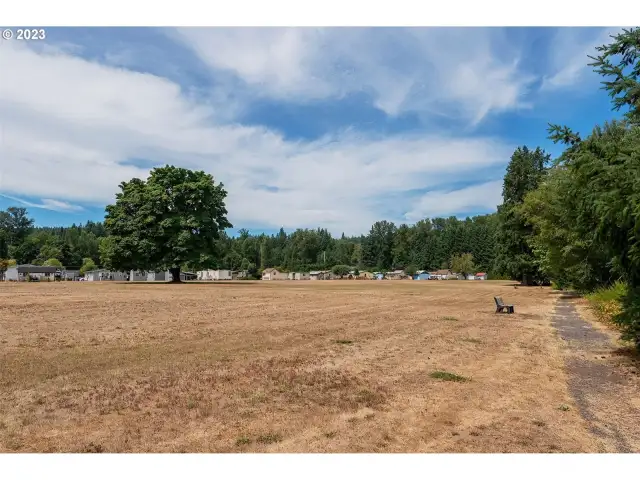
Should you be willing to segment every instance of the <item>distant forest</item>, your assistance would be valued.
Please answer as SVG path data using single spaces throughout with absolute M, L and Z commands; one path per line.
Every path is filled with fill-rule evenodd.
M 384 221 L 375 222 L 366 236 L 333 238 L 326 229 L 301 229 L 289 234 L 282 229 L 275 235 L 252 235 L 241 229 L 236 237 L 231 237 L 223 233 L 217 243 L 217 248 L 208 261 L 207 268 L 258 270 L 270 267 L 277 267 L 286 271 L 329 269 L 336 265 L 345 265 L 362 270 L 420 269 L 431 270 L 448 267 L 453 256 L 470 252 L 473 256 L 474 268 L 491 273 L 494 267 L 497 214 L 492 214 L 459 220 L 454 217 L 423 220 L 411 226 Z M 0 214 L 0 258 L 10 258 L 21 264 L 41 265 L 51 259 L 57 259 L 63 266 L 81 266 L 90 258 L 97 267 L 103 265 L 100 246 L 108 234 L 102 222 L 94 222 L 66 227 L 34 227 L 26 209 L 13 206 Z M 195 269 L 199 265 L 185 265 L 186 268 Z

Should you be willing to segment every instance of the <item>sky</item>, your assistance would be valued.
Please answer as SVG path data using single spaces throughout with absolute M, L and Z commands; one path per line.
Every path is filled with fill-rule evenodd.
M 365 234 L 374 222 L 385 219 L 400 224 L 438 216 L 468 216 L 493 212 L 501 201 L 502 180 L 511 154 L 518 145 L 541 146 L 556 157 L 562 150 L 546 139 L 548 122 L 566 124 L 581 133 L 588 133 L 594 125 L 616 116 L 596 74 L 588 67 L 589 57 L 616 29 L 586 28 L 84 28 L 47 28 L 45 41 L 0 40 L 0 209 L 25 205 L 38 225 L 66 225 L 103 220 L 105 205 L 113 202 L 120 182 L 146 177 L 152 167 L 170 164 L 208 172 L 229 191 L 226 203 L 233 228 L 255 232 L 324 227 L 336 236 Z

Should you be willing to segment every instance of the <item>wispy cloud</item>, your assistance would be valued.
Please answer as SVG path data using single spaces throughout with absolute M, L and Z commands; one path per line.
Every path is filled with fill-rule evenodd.
M 78 205 L 74 205 L 67 202 L 53 199 L 41 199 L 39 204 L 16 197 L 0 193 L 0 196 L 17 202 L 23 205 L 35 208 L 43 209 L 61 212 L 79 212 L 84 210 L 84 208 Z
M 171 32 L 173 36 L 189 46 L 216 72 L 230 72 L 243 82 L 249 96 L 263 96 L 300 102 L 341 97 L 347 93 L 364 92 L 371 96 L 374 104 L 390 116 L 407 112 L 435 111 L 441 114 L 460 116 L 462 120 L 476 124 L 489 114 L 528 106 L 524 98 L 535 78 L 518 70 L 519 52 L 506 46 L 502 31 L 494 29 L 296 29 L 190 29 Z
M 414 222 L 423 218 L 427 218 L 439 215 L 444 215 L 475 211 L 493 211 L 502 201 L 502 180 L 496 180 L 455 190 L 436 190 L 430 191 L 417 200 L 410 211 L 406 213 L 405 218 L 409 221 Z
M 588 57 L 597 55 L 596 47 L 607 43 L 611 40 L 610 36 L 618 32 L 620 28 L 583 28 L 573 27 L 556 30 L 550 57 L 549 73 L 544 77 L 541 89 L 545 91 L 557 90 L 565 88 L 574 87 L 586 79 L 585 75 L 592 72 L 592 68 L 587 65 L 593 61 Z M 599 79 L 596 75 L 591 75 L 591 81 L 587 84 L 590 86 Z

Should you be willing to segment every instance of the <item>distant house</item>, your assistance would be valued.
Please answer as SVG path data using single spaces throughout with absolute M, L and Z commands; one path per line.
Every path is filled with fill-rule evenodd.
M 391 272 L 387 272 L 385 275 L 387 279 L 393 280 L 397 280 L 406 278 L 407 276 L 404 270 L 400 269 Z
M 231 270 L 223 270 L 219 269 L 217 270 L 213 270 L 213 278 L 211 278 L 215 281 L 232 280 L 232 275 Z
M 242 270 L 240 271 L 231 271 L 231 279 L 233 280 L 237 280 L 246 278 L 248 274 L 247 271 Z
M 370 280 L 375 278 L 374 274 L 370 272 L 366 271 L 362 272 L 361 271 L 357 277 L 359 279 L 365 279 Z
M 126 281 L 127 277 L 127 274 L 123 272 L 117 272 L 111 271 L 104 269 L 99 269 L 86 272 L 84 277 L 86 281 Z
M 78 266 L 67 266 L 69 267 L 64 267 L 61 272 L 61 278 L 62 280 L 73 281 L 77 280 L 81 277 L 80 272 L 80 267 Z
M 417 271 L 413 278 L 415 280 L 429 280 L 431 276 L 430 273 L 422 270 L 418 271 Z
M 232 280 L 233 278 L 231 270 L 223 270 L 217 269 L 219 270 L 204 270 L 196 272 L 196 279 L 199 280 L 215 281 L 226 280 Z
M 309 274 L 310 280 L 327 280 L 331 278 L 331 275 L 329 271 L 311 271 Z
M 169 272 L 165 271 L 161 271 L 163 272 L 148 272 L 146 281 L 151 282 L 159 281 L 163 281 L 163 282 L 171 279 Z
M 31 265 L 19 265 L 14 267 L 9 267 L 5 273 L 5 281 L 26 281 L 28 277 L 38 280 L 49 280 L 54 281 L 56 272 L 60 272 L 59 267 L 50 267 Z
M 453 272 L 449 269 L 439 269 L 434 272 L 430 272 L 431 277 L 435 279 L 443 280 L 452 279 L 458 279 L 459 277 L 458 273 Z
M 488 277 L 487 273 L 483 272 L 479 272 L 475 274 L 475 279 L 478 280 L 487 280 Z
M 147 274 L 146 272 L 138 271 L 131 270 L 129 274 L 129 281 L 147 281 Z
M 197 273 L 185 271 L 180 273 L 180 280 L 183 281 L 187 281 L 196 280 L 197 278 Z
M 310 274 L 307 272 L 296 272 L 295 275 L 295 280 L 309 280 L 310 278 Z
M 381 272 L 374 272 L 374 276 L 376 280 L 381 280 L 385 279 L 385 274 Z
M 286 280 L 289 278 L 289 274 L 284 272 L 280 272 L 280 271 L 274 268 L 268 268 L 263 271 L 262 276 L 262 280 Z

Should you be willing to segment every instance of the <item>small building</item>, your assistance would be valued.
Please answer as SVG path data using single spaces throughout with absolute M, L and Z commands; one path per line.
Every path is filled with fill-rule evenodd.
M 219 269 L 217 270 L 213 270 L 213 280 L 216 281 L 232 280 L 232 275 L 231 270 L 223 270 Z
M 330 271 L 322 270 L 324 271 L 311 271 L 309 274 L 310 280 L 329 280 L 333 277 Z
M 150 282 L 163 281 L 163 282 L 171 279 L 171 276 L 168 271 L 163 271 L 159 272 L 151 271 L 152 272 L 147 272 L 147 277 L 146 281 Z
M 182 272 L 181 271 L 180 276 L 181 281 L 189 281 L 196 280 L 197 278 L 197 274 L 192 272 Z
M 233 278 L 231 270 L 223 270 L 217 269 L 219 270 L 207 270 L 197 271 L 196 276 L 197 280 L 215 281 L 226 280 L 232 280 Z
M 394 280 L 398 280 L 406 278 L 406 274 L 405 274 L 404 270 L 399 269 L 391 272 L 387 272 L 385 275 L 387 279 Z
M 466 280 L 475 280 L 476 278 L 474 274 L 467 274 L 466 276 Z
M 239 270 L 241 271 L 231 271 L 231 280 L 238 280 L 242 279 L 247 278 L 248 274 L 248 272 L 244 270 Z
M 54 281 L 57 270 L 60 271 L 58 267 L 45 266 L 41 266 L 25 264 L 26 265 L 20 265 L 8 268 L 4 275 L 5 281 L 26 281 L 29 276 L 32 280 L 41 281 Z
M 357 277 L 357 279 L 370 280 L 375 278 L 374 274 L 370 272 L 366 271 L 362 272 L 361 271 Z
M 138 271 L 131 270 L 129 274 L 129 281 L 147 281 L 147 274 L 146 272 Z
M 60 279 L 66 281 L 74 281 L 78 280 L 81 276 L 80 271 L 81 266 L 68 266 L 61 269 Z
M 307 272 L 296 272 L 295 275 L 295 280 L 309 280 L 310 278 L 310 274 Z
M 483 272 L 479 272 L 475 274 L 475 279 L 478 280 L 487 280 L 488 277 L 487 273 Z
M 209 272 L 211 272 L 211 270 L 202 270 L 197 272 L 197 279 L 200 280 L 211 280 Z
M 262 280 L 286 280 L 289 278 L 289 274 L 284 272 L 280 272 L 280 271 L 274 268 L 266 268 L 262 274 Z
M 376 280 L 381 280 L 385 279 L 385 274 L 381 272 L 374 272 L 374 276 Z
M 86 281 L 126 281 L 127 277 L 127 274 L 123 272 L 118 272 L 110 271 L 106 269 L 99 269 L 86 272 L 84 277 Z
M 420 271 L 417 271 L 413 278 L 415 280 L 429 280 L 431 276 L 430 273 L 423 270 L 418 270 Z
M 446 280 L 457 279 L 459 278 L 458 274 L 453 272 L 449 269 L 441 269 L 434 272 L 430 272 L 431 277 L 435 279 L 442 280 Z

